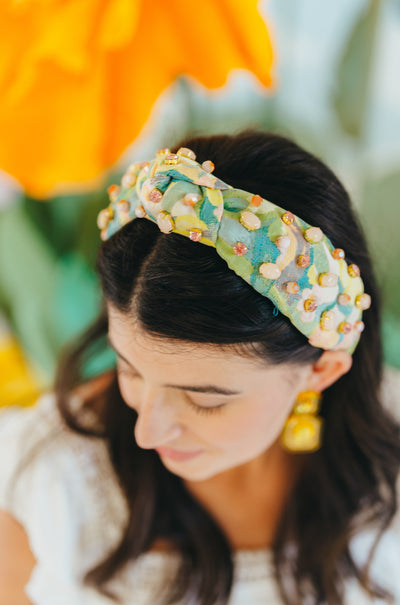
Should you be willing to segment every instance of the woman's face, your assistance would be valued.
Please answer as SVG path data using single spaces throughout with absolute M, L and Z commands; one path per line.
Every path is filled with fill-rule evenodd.
M 247 359 L 236 353 L 224 351 L 216 345 L 177 342 L 151 337 L 124 315 L 109 307 L 109 342 L 118 354 L 117 368 L 119 385 L 123 400 L 138 413 L 134 434 L 137 444 L 144 449 L 156 449 L 165 467 L 173 473 L 187 480 L 200 481 L 260 457 L 277 440 L 298 393 L 304 385 L 309 370 L 308 366 L 281 365 L 268 367 L 259 361 Z

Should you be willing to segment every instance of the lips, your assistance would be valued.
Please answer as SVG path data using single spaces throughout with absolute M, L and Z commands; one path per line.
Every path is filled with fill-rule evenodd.
M 180 451 L 165 447 L 156 448 L 157 453 L 162 457 L 168 458 L 172 460 L 179 461 L 186 461 L 191 459 L 201 454 L 205 450 L 187 451 Z

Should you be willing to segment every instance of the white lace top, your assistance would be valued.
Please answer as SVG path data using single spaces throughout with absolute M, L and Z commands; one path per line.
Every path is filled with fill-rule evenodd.
M 96 589 L 83 586 L 82 579 L 86 572 L 106 556 L 119 541 L 127 515 L 127 508 L 110 461 L 105 443 L 99 439 L 89 439 L 64 428 L 55 405 L 53 393 L 45 393 L 33 408 L 21 409 L 16 407 L 0 410 L 0 509 L 8 510 L 24 527 L 37 563 L 25 590 L 34 605 L 110 605 L 114 602 L 103 596 Z M 179 554 L 164 552 L 150 552 L 128 565 L 109 584 L 119 597 L 122 605 L 157 605 L 160 594 L 179 563 Z M 237 551 L 234 556 L 234 582 L 229 605 L 277 605 L 281 602 L 273 571 L 271 553 L 267 550 Z M 398 515 L 380 542 L 373 563 L 373 577 L 394 593 L 396 605 L 400 605 L 400 521 Z M 49 438 L 27 472 L 23 472 L 14 492 L 10 491 L 10 477 L 31 447 L 54 430 L 58 432 L 56 438 Z M 346 605 L 378 604 L 384 601 L 369 599 L 356 581 L 349 581 L 346 592 Z M 363 561 L 373 537 L 372 532 L 365 532 L 354 538 L 351 547 L 356 560 Z M 394 385 L 400 394 L 400 379 L 395 375 Z

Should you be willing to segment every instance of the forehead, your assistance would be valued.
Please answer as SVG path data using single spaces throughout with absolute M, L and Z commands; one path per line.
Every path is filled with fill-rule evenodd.
M 109 332 L 108 330 L 109 339 L 116 349 L 125 356 L 143 355 L 147 358 L 170 359 L 172 364 L 180 360 L 209 361 L 214 364 L 218 362 L 223 365 L 239 364 L 243 368 L 265 369 L 272 366 L 262 359 L 245 355 L 231 346 L 212 343 L 200 343 L 169 338 L 151 334 L 142 328 L 139 322 L 129 315 L 118 311 L 108 304 Z

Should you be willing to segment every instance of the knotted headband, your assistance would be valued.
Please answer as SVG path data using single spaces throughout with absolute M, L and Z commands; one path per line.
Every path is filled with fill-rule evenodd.
M 335 247 L 318 226 L 311 226 L 300 218 L 256 194 L 234 188 L 211 174 L 215 166 L 209 160 L 199 164 L 193 151 L 182 147 L 175 155 L 167 149 L 159 150 L 152 161 L 132 164 L 122 178 L 121 186 L 113 185 L 109 188 L 110 205 L 98 214 L 98 224 L 102 239 L 106 240 L 127 223 L 137 218 L 145 218 L 155 222 L 163 233 L 178 233 L 196 242 L 213 247 L 233 271 L 274 304 L 309 341 L 311 345 L 328 350 L 345 350 L 352 354 L 364 328 L 361 311 L 369 308 L 372 299 L 365 292 L 359 268 L 356 264 L 346 264 L 344 250 Z

